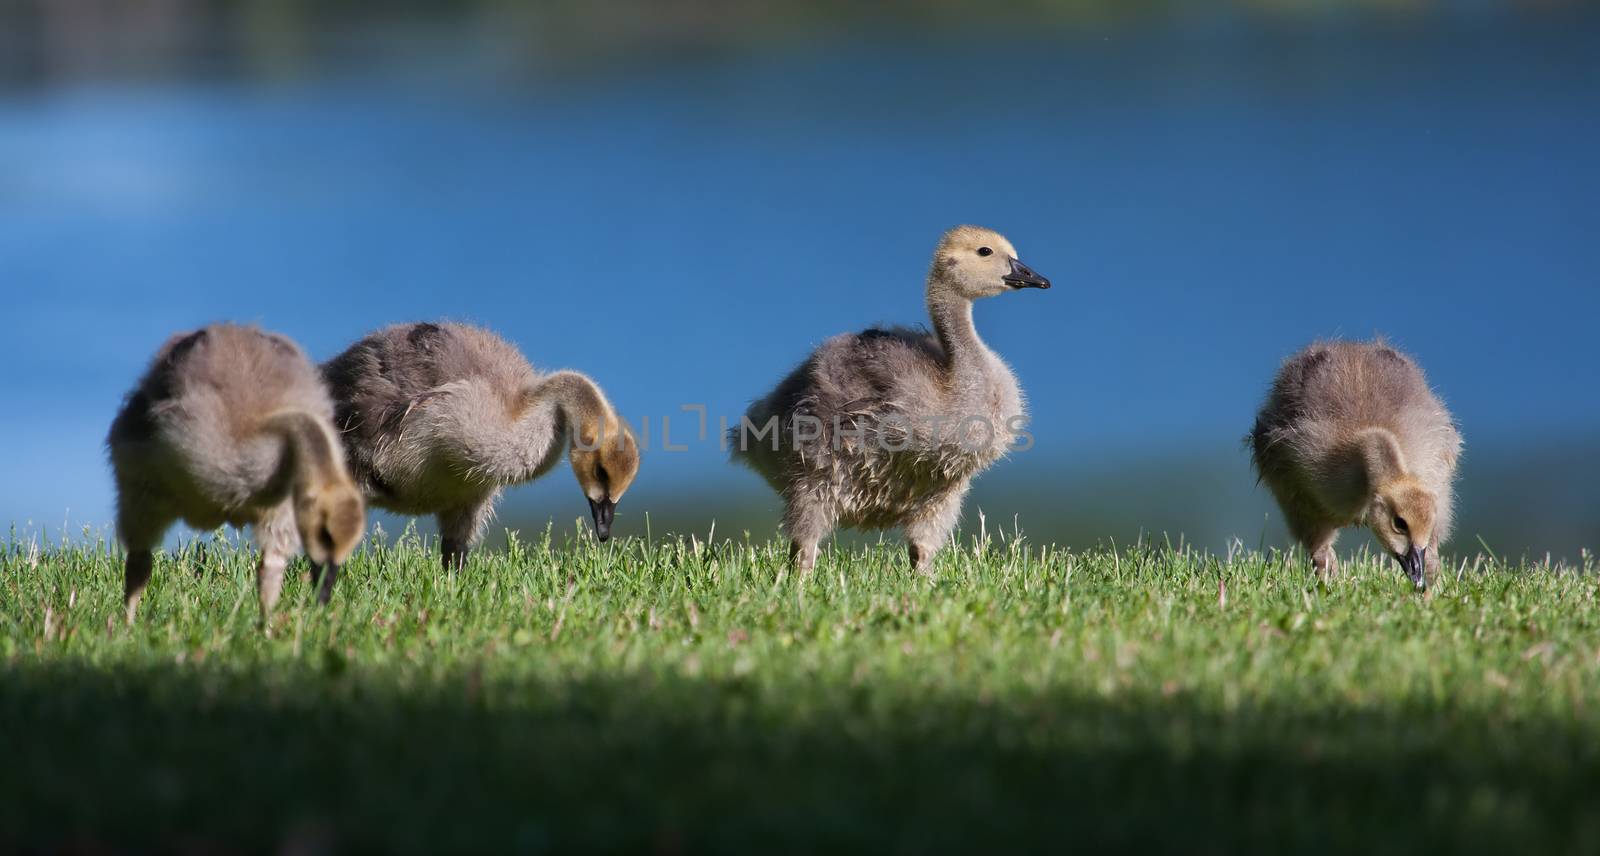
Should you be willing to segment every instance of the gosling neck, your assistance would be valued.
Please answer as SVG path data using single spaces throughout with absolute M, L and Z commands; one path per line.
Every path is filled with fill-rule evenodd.
M 285 440 L 287 455 L 287 471 L 291 488 L 298 497 L 346 480 L 341 452 L 327 425 L 307 412 L 295 410 L 277 412 L 267 420 L 267 428 Z
M 1376 492 L 1380 486 L 1391 484 L 1407 475 L 1406 463 L 1397 438 L 1390 430 L 1375 427 L 1362 430 L 1356 435 L 1355 446 L 1365 471 L 1369 492 Z
M 927 294 L 927 307 L 936 334 L 952 367 L 957 368 L 970 364 L 989 350 L 978 335 L 974 325 L 972 300 L 954 292 L 949 286 L 935 278 L 930 278 Z
M 558 371 L 535 384 L 524 393 L 524 412 L 540 404 L 552 406 L 561 416 L 561 431 L 574 442 L 593 449 L 606 440 L 614 440 L 620 429 L 611 407 L 596 384 L 584 375 L 573 371 Z

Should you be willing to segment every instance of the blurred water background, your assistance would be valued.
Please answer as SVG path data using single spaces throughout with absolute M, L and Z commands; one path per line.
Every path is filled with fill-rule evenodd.
M 484 323 L 520 344 L 537 366 L 589 371 L 636 427 L 648 416 L 654 432 L 638 485 L 619 508 L 618 531 L 774 535 L 779 503 L 754 476 L 727 465 L 715 432 L 831 333 L 923 319 L 922 280 L 939 231 L 965 221 L 998 227 L 1058 286 L 981 303 L 979 330 L 1012 364 L 1031 400 L 1036 445 L 980 479 L 966 523 L 1079 545 L 1168 536 L 1212 549 L 1287 543 L 1276 513 L 1239 444 L 1278 361 L 1316 337 L 1385 335 L 1421 360 L 1467 436 L 1456 550 L 1571 557 L 1600 543 L 1600 405 L 1595 338 L 1600 285 L 1600 15 L 1589 5 L 1521 2 L 1040 2 L 1022 3 L 545 2 L 365 3 L 54 0 L 0 5 L 0 348 L 6 383 L 0 415 L 0 525 L 52 537 L 109 527 L 112 496 L 102 437 L 121 397 L 168 333 L 221 318 L 254 321 L 293 335 L 319 360 L 382 323 L 444 317 Z M 496 528 L 568 530 L 587 510 L 565 468 L 510 493 Z M 711 439 L 696 440 L 693 403 L 708 408 Z

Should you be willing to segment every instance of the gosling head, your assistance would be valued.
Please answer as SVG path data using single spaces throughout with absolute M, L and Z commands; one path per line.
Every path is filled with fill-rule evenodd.
M 297 491 L 294 500 L 294 513 L 304 551 L 309 561 L 325 572 L 331 571 L 330 577 L 337 575 L 337 569 L 346 562 L 361 540 L 365 530 L 364 502 L 358 489 L 346 480 L 313 486 Z
M 603 542 L 609 539 L 616 504 L 634 480 L 639 466 L 639 451 L 633 435 L 620 420 L 610 420 L 604 427 L 592 426 L 580 432 L 574 439 L 569 455 L 569 461 L 579 484 L 588 500 L 598 540 Z
M 1367 512 L 1368 526 L 1399 563 L 1418 591 L 1426 587 L 1424 572 L 1427 557 L 1426 553 L 1433 536 L 1436 514 L 1436 496 L 1407 475 L 1380 487 L 1374 495 Z
M 968 299 L 976 299 L 1027 288 L 1049 289 L 1051 282 L 1021 262 L 1012 244 L 1003 236 L 991 230 L 973 226 L 958 226 L 945 234 L 935 254 L 930 280 Z

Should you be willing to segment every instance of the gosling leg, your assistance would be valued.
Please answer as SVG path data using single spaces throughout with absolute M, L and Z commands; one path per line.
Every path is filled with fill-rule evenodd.
M 295 528 L 291 504 L 286 502 L 262 514 L 254 528 L 257 545 L 260 552 L 257 568 L 258 601 L 263 623 L 269 617 L 280 597 L 284 574 L 290 558 L 300 547 L 299 536 Z
M 138 605 L 153 572 L 153 550 L 173 519 L 147 502 L 142 502 L 137 490 L 128 485 L 119 484 L 117 528 L 127 549 L 125 564 L 125 621 L 131 625 L 135 619 Z
M 918 517 L 905 527 L 910 562 L 914 570 L 923 575 L 931 575 L 934 557 L 948 541 L 958 522 L 965 490 L 953 492 L 931 500 Z
M 1328 530 L 1317 535 L 1312 541 L 1308 542 L 1313 566 L 1317 574 L 1325 581 L 1331 582 L 1339 577 L 1339 563 L 1333 547 L 1338 530 Z
M 814 501 L 791 499 L 786 506 L 783 527 L 791 540 L 790 564 L 801 579 L 806 578 L 814 568 L 817 559 L 819 542 L 832 530 L 834 522 L 827 510 Z
M 436 517 L 439 526 L 442 564 L 447 571 L 460 569 L 464 566 L 468 553 L 477 544 L 493 512 L 495 493 L 474 504 L 441 512 Z
M 139 602 L 152 574 L 153 566 L 153 552 L 149 549 L 130 549 L 125 560 L 125 622 L 131 625 L 134 621 Z

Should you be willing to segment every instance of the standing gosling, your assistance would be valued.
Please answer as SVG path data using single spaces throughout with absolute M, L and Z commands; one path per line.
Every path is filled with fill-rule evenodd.
M 336 402 L 336 420 L 360 485 L 371 504 L 407 515 L 433 514 L 437 517 L 445 568 L 461 567 L 470 548 L 480 538 L 503 488 L 535 479 L 552 469 L 570 438 L 569 463 L 589 503 L 598 539 L 608 540 L 615 507 L 636 476 L 640 456 L 634 439 L 594 381 L 574 371 L 537 374 L 517 348 L 487 330 L 459 323 L 417 323 L 392 326 L 370 334 L 322 367 Z
M 747 423 L 729 431 L 733 458 L 761 474 L 785 501 L 783 528 L 791 540 L 791 561 L 802 575 L 814 567 L 819 542 L 837 525 L 873 529 L 904 527 L 911 564 L 923 573 L 955 527 L 970 480 L 1005 454 L 1025 422 L 1023 399 L 1012 371 L 978 336 L 972 318 L 973 300 L 1026 288 L 1049 289 L 1050 282 L 1020 262 L 1010 241 L 994 231 L 962 225 L 945 233 L 935 253 L 926 285 L 926 301 L 934 332 L 902 328 L 876 329 L 830 338 L 764 398 L 753 403 L 746 414 Z
M 1400 564 L 1416 588 L 1424 589 L 1427 576 L 1437 574 L 1439 545 L 1448 538 L 1452 524 L 1452 484 L 1462 442 L 1451 415 L 1429 388 L 1422 371 L 1411 359 L 1384 343 L 1335 341 L 1314 344 L 1285 362 L 1248 438 L 1257 472 L 1279 502 L 1291 533 L 1310 551 L 1315 569 L 1325 576 L 1337 575 L 1337 559 L 1332 548 L 1339 528 L 1359 524 L 1368 526 Z
M 316 369 L 293 341 L 254 327 L 219 324 L 168 339 L 110 427 L 108 444 L 117 487 L 117 526 L 127 550 L 124 605 L 130 623 L 152 571 L 152 551 L 168 528 L 179 518 L 197 529 L 251 525 L 261 553 L 257 569 L 259 602 L 264 617 L 279 598 L 284 568 L 299 543 L 312 563 L 313 584 L 320 582 L 318 601 L 327 604 L 341 566 L 360 541 L 366 524 L 361 496 L 346 472 L 342 452 L 331 428 L 333 408 Z

